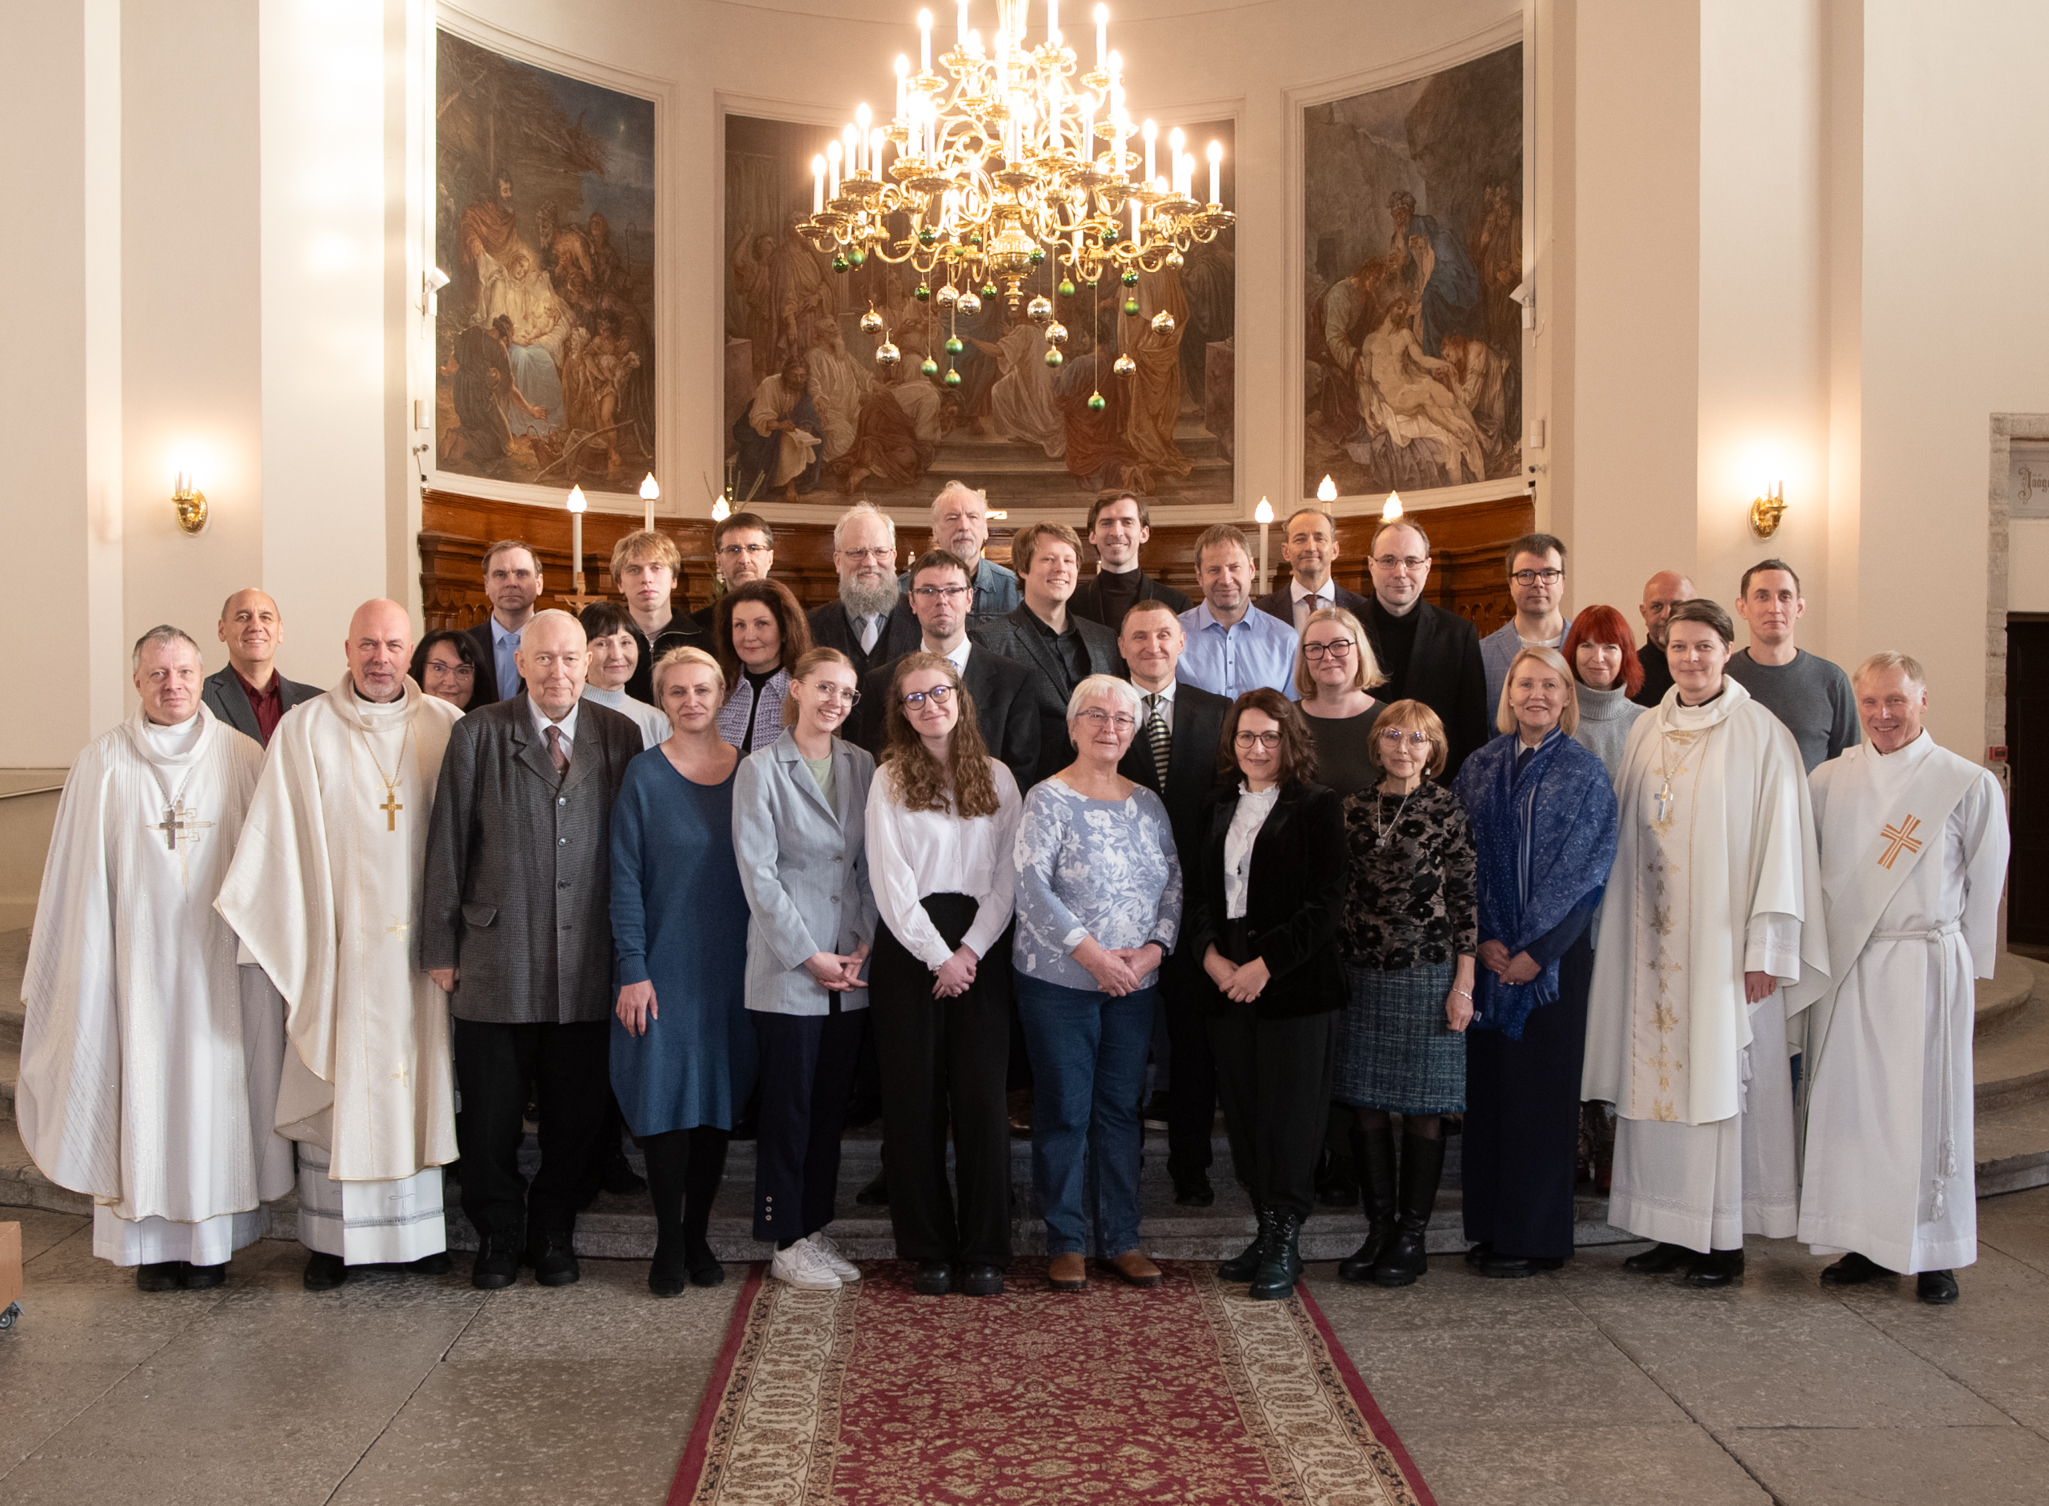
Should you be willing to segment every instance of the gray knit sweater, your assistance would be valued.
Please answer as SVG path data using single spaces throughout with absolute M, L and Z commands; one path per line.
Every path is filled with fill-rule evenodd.
M 1601 758 L 1612 782 L 1617 778 L 1631 726 L 1646 709 L 1629 701 L 1620 687 L 1600 691 L 1578 682 L 1576 688 L 1580 717 L 1573 738 Z

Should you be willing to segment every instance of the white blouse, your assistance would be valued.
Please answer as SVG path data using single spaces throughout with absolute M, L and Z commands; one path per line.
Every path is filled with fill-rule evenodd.
M 866 840 L 871 882 L 879 915 L 904 948 L 936 971 L 953 953 L 924 911 L 921 898 L 932 894 L 961 893 L 977 900 L 977 914 L 962 941 L 978 958 L 986 955 L 1008 926 L 1014 909 L 1016 873 L 1011 856 L 1023 803 L 1009 769 L 993 758 L 987 761 L 1000 803 L 997 814 L 969 819 L 932 811 L 909 811 L 890 797 L 895 777 L 887 765 L 878 770 L 870 791 L 866 815 Z
M 1241 791 L 1226 838 L 1224 881 L 1227 919 L 1243 919 L 1247 913 L 1249 862 L 1256 839 L 1278 798 L 1279 786 L 1275 785 L 1260 793 Z

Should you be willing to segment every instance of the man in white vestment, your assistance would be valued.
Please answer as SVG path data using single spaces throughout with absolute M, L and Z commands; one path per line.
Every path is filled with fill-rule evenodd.
M 449 731 L 462 712 L 424 693 L 407 676 L 413 633 L 404 607 L 379 599 L 356 610 L 346 646 L 349 671 L 334 690 L 291 711 L 280 722 L 217 906 L 286 1000 L 288 1043 L 275 1120 L 281 1133 L 298 1142 L 299 1234 L 311 1252 L 304 1279 L 308 1290 L 328 1290 L 347 1280 L 347 1266 L 398 1263 L 432 1275 L 448 1270 L 440 1167 L 456 1158 L 447 998 L 415 964 L 420 880 L 429 812 Z
M 1620 843 L 1601 911 L 1581 1097 L 1613 1103 L 1618 1115 L 1609 1222 L 1659 1243 L 1624 1262 L 1627 1269 L 1655 1274 L 1681 1269 L 1695 1287 L 1724 1287 L 1742 1275 L 1745 1233 L 1785 1239 L 1797 1231 L 1797 1199 L 1786 985 L 1829 971 L 1818 862 L 1807 782 L 1797 746 L 1782 724 L 1724 672 L 1735 633 L 1725 610 L 1697 598 L 1672 609 L 1667 650 L 1675 687 L 1632 727 L 1617 781 Z
M 204 708 L 199 648 L 176 627 L 158 626 L 136 643 L 133 660 L 140 710 L 83 750 L 65 782 L 44 872 L 23 986 L 26 1013 L 15 1111 L 24 1144 L 51 1181 L 94 1198 L 93 1253 L 120 1266 L 135 1266 L 142 1291 L 219 1287 L 232 1252 L 263 1237 L 269 1218 L 261 1203 L 284 1196 L 292 1186 L 292 1149 L 272 1128 L 284 1037 L 282 1004 L 256 966 L 238 967 L 235 935 L 212 907 L 263 765 L 263 748 Z
M 2010 850 L 2003 792 L 1990 772 L 1935 744 L 1922 728 L 1927 693 L 1920 663 L 1901 653 L 1880 653 L 1861 664 L 1851 680 L 1866 741 L 1818 767 L 1811 778 L 1833 976 L 1794 991 L 1807 1010 L 1806 1132 L 1799 1237 L 1820 1253 L 1848 1252 L 1821 1273 L 1825 1285 L 1855 1285 L 1893 1272 L 1916 1274 L 1920 1300 L 1942 1305 L 1958 1300 L 1953 1269 L 1976 1261 L 1972 978 L 1993 976 L 1999 904 Z

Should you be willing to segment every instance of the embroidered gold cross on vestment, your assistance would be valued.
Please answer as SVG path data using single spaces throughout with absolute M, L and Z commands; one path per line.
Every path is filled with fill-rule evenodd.
M 1896 826 L 1889 825 L 1882 828 L 1881 836 L 1889 844 L 1877 860 L 1880 866 L 1890 871 L 1903 850 L 1918 854 L 1924 842 L 1913 835 L 1921 823 L 1917 817 L 1909 815 Z

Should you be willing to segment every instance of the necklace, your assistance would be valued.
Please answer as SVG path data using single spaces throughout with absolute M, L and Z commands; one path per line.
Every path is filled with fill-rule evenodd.
M 387 832 L 395 832 L 396 815 L 405 808 L 397 798 L 397 785 L 403 772 L 405 752 L 412 731 L 411 720 L 407 721 L 392 776 L 386 776 L 376 756 L 367 734 L 360 726 L 356 729 L 363 740 L 366 752 L 386 790 L 386 800 L 376 808 L 387 814 Z
M 1373 816 L 1376 833 L 1376 849 L 1385 849 L 1399 824 L 1408 803 L 1416 791 L 1422 787 L 1420 781 L 1418 785 L 1405 794 L 1392 819 L 1383 827 L 1380 820 L 1381 803 L 1377 800 Z M 1386 792 L 1378 791 L 1383 801 L 1387 796 Z
M 1684 760 L 1697 741 L 1712 732 L 1712 727 L 1706 733 L 1688 732 L 1665 729 L 1661 730 L 1658 772 L 1661 776 L 1660 788 L 1655 792 L 1656 813 L 1652 826 L 1661 835 L 1670 829 L 1674 818 L 1672 812 L 1676 797 L 1671 786 L 1672 776 L 1688 773 Z M 1675 767 L 1671 762 L 1671 753 L 1675 743 L 1680 751 L 1681 762 Z

